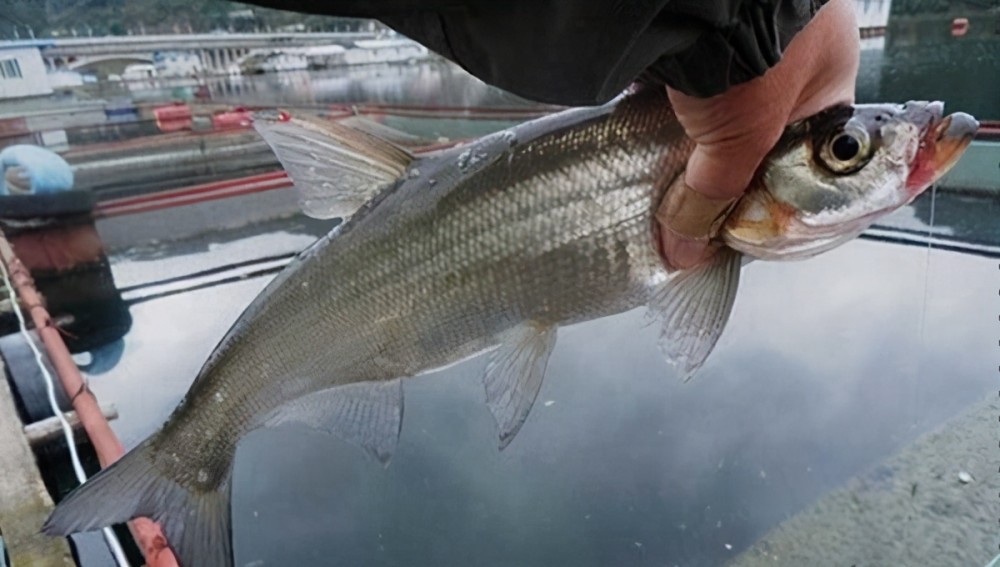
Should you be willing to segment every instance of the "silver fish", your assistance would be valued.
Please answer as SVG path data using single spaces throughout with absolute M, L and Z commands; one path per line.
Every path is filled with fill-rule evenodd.
M 497 423 L 501 449 L 511 442 L 533 406 L 559 327 L 645 306 L 661 317 L 664 350 L 687 376 L 701 365 L 719 338 L 734 302 L 743 254 L 766 259 L 800 258 L 827 250 L 853 237 L 879 217 L 909 202 L 956 162 L 978 126 L 967 114 L 942 118 L 940 103 L 836 107 L 790 127 L 719 235 L 724 246 L 708 266 L 669 274 L 660 253 L 653 214 L 667 187 L 682 171 L 692 148 L 660 88 L 635 91 L 601 107 L 566 111 L 421 159 L 365 131 L 323 121 L 279 114 L 254 121 L 293 179 L 307 213 L 320 217 L 350 217 L 346 223 L 308 249 L 262 292 L 223 339 L 164 428 L 60 502 L 44 528 L 47 533 L 63 535 L 146 516 L 158 521 L 183 565 L 232 566 L 230 534 L 230 476 L 237 442 L 253 429 L 295 422 L 336 434 L 387 463 L 396 444 L 404 414 L 401 380 L 489 350 L 490 358 L 483 379 L 487 404 Z

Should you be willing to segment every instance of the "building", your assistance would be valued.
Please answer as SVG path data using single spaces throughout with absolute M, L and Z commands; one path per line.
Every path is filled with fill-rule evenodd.
M 204 67 L 200 57 L 195 53 L 184 51 L 159 51 L 153 53 L 153 62 L 156 72 L 156 76 L 161 78 L 182 77 L 190 77 L 198 75 L 204 72 Z
M 41 48 L 48 46 L 52 42 L 38 41 L 19 41 L 15 42 L 0 42 L 0 100 L 52 94 L 52 90 L 46 72 L 46 68 L 40 52 Z

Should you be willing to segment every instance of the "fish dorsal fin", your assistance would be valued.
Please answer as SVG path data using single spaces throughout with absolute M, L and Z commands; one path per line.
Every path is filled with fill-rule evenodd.
M 300 116 L 292 117 L 284 112 L 263 112 L 254 114 L 253 124 L 256 130 L 272 149 L 293 182 L 298 194 L 301 208 L 309 216 L 322 219 L 350 216 L 374 195 L 400 178 L 415 158 L 408 151 L 373 134 L 316 117 Z
M 723 248 L 716 253 L 709 264 L 678 273 L 665 283 L 655 296 L 650 305 L 650 315 L 659 318 L 661 323 L 660 346 L 669 363 L 677 367 L 685 380 L 689 380 L 700 369 L 718 341 L 728 320 L 735 300 L 741 268 L 741 254 L 728 248 Z
M 556 327 L 523 323 L 502 334 L 500 346 L 492 352 L 483 379 L 486 395 L 486 402 L 498 426 L 500 450 L 504 449 L 513 439 L 528 416 L 541 387 L 546 367 L 556 339 Z
M 375 121 L 363 115 L 353 115 L 336 121 L 340 125 L 364 132 L 382 140 L 403 147 L 425 146 L 437 143 L 437 139 L 424 138 Z
M 360 447 L 384 465 L 388 464 L 397 444 L 402 425 L 403 411 L 403 394 L 401 378 L 385 382 L 362 382 L 338 386 L 312 393 L 284 403 L 264 418 L 263 425 L 269 427 L 290 423 L 298 423 L 331 434 Z

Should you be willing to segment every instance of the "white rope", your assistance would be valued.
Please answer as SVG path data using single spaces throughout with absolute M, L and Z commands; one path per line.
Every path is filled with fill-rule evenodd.
M 0 268 L 6 289 L 19 324 L 20 332 L 32 351 L 39 369 L 45 380 L 48 400 L 54 414 L 60 422 L 62 430 L 68 446 L 75 474 L 79 483 L 83 484 L 87 479 L 76 449 L 75 438 L 72 428 L 59 407 L 56 399 L 53 379 L 45 365 L 41 353 L 35 344 L 27 330 L 25 319 L 19 305 L 4 262 L 0 261 Z M 102 533 L 119 567 L 131 567 L 118 539 L 110 527 L 104 527 Z

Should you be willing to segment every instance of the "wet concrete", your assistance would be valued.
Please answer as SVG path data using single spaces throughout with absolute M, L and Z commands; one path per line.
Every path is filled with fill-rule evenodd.
M 759 567 L 781 565 L 843 566 L 870 567 L 893 565 L 912 565 L 983 566 L 995 556 L 1000 539 L 996 526 L 1000 515 L 1000 475 L 996 471 L 997 432 L 996 425 L 1000 410 L 1000 397 L 992 393 L 958 416 L 820 500 L 800 514 L 780 525 L 737 559 L 727 564 L 731 567 Z
M 32 452 L 23 433 L 23 425 L 15 407 L 13 395 L 6 380 L 0 378 L 0 446 L 4 452 L 0 462 L 0 528 L 5 544 L 10 551 L 12 566 L 27 565 L 38 567 L 69 567 L 74 563 L 66 540 L 42 535 L 39 530 L 53 508 L 52 499 L 46 490 Z

